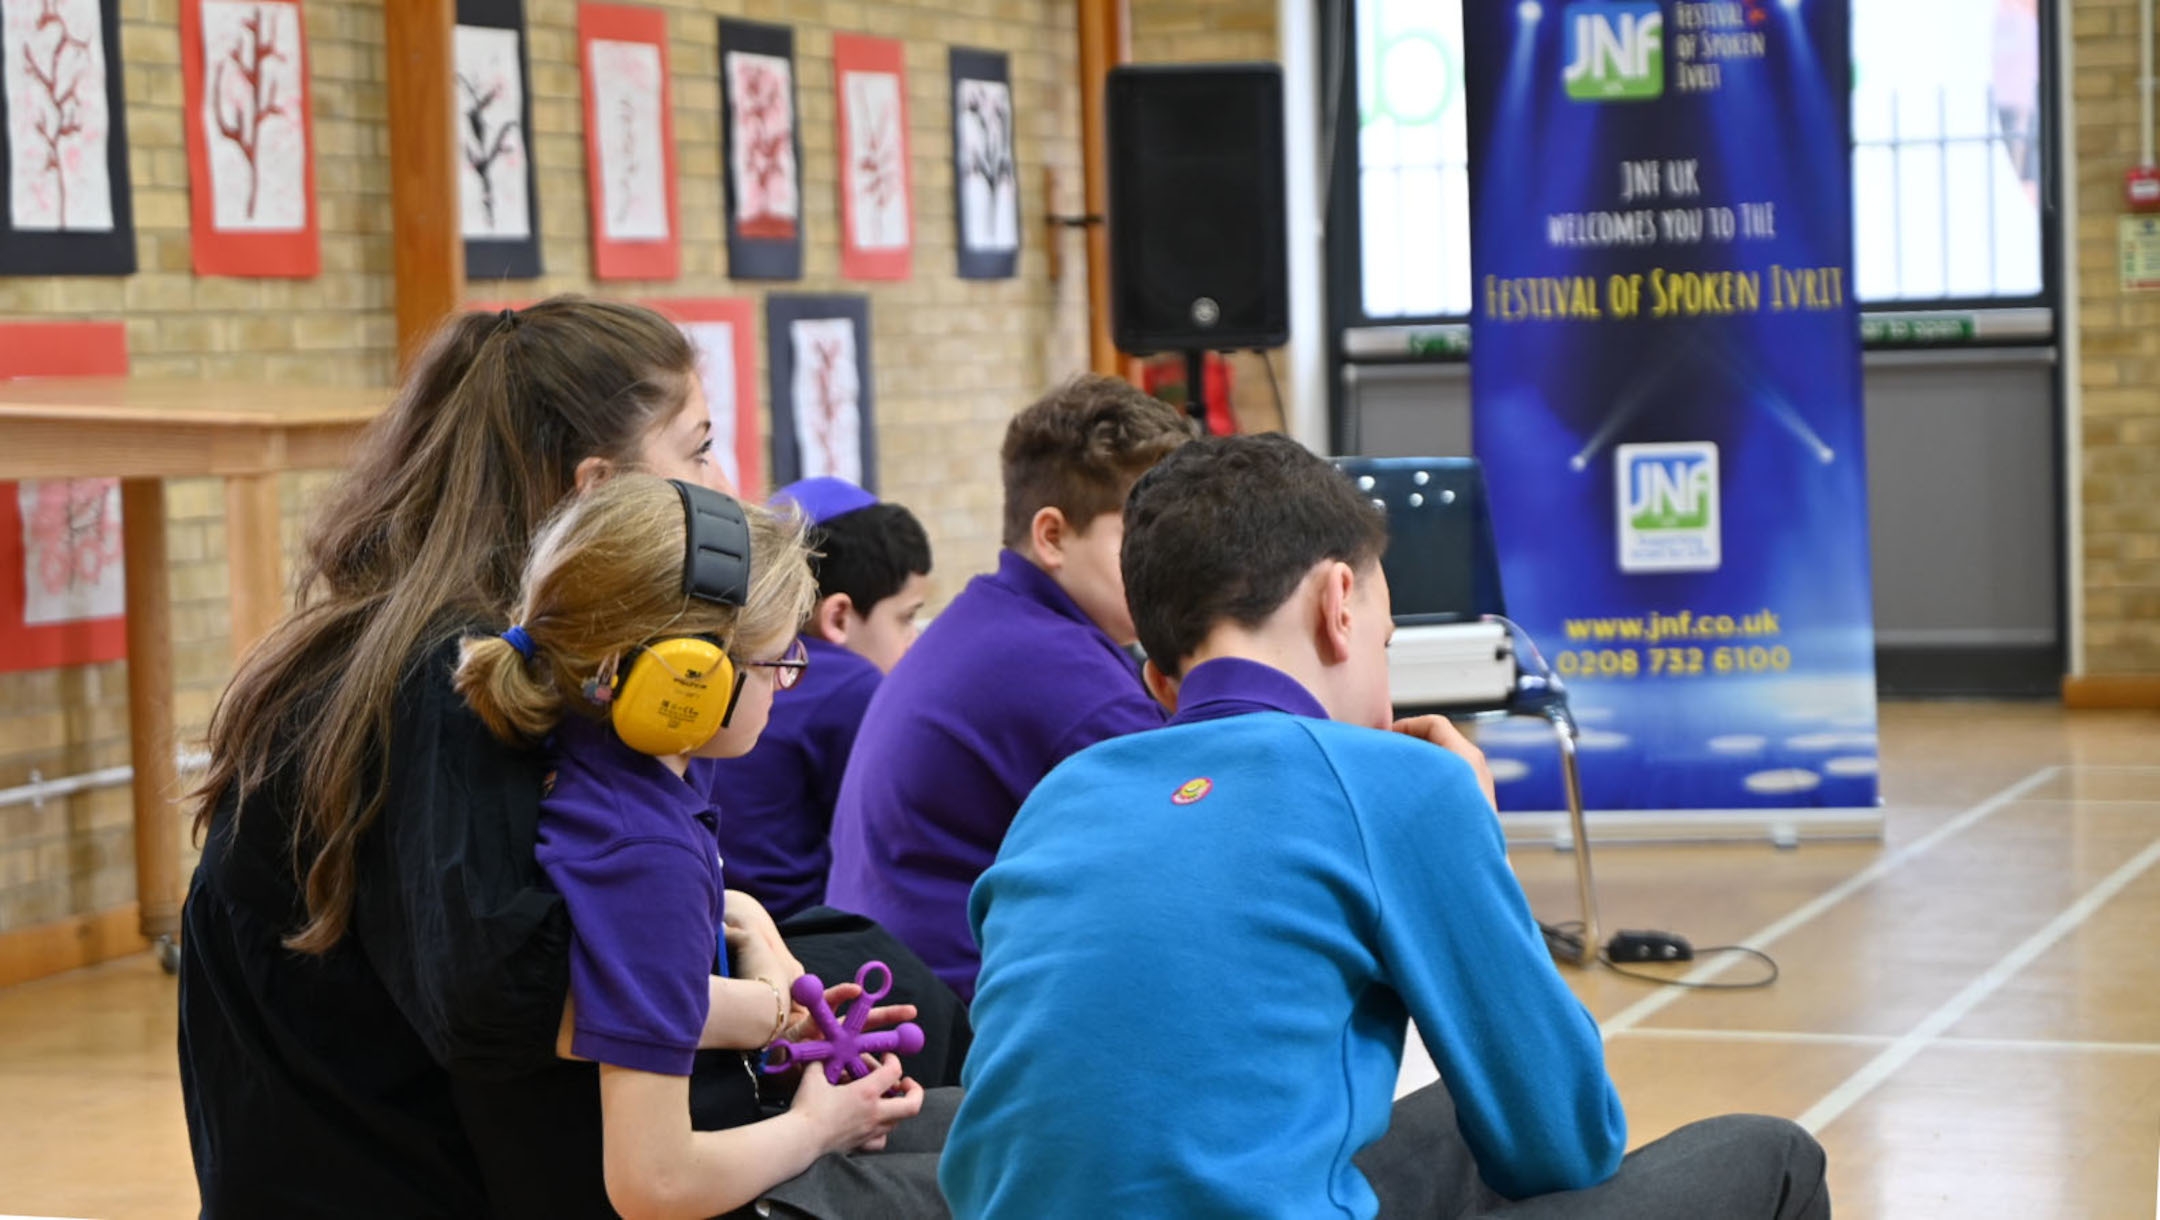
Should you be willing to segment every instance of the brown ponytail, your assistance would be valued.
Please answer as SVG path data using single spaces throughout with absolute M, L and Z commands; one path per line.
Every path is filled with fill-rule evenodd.
M 209 772 L 195 795 L 198 834 L 228 801 L 234 816 L 275 771 L 291 767 L 298 780 L 290 843 L 296 876 L 303 879 L 308 922 L 286 941 L 296 951 L 324 953 L 345 935 L 354 901 L 356 848 L 381 812 L 388 772 L 392 709 L 399 686 L 432 645 L 473 622 L 507 622 L 533 530 L 572 489 L 577 464 L 596 455 L 627 466 L 650 433 L 684 408 L 696 356 L 679 329 L 650 310 L 618 303 L 561 296 L 520 311 L 510 323 L 493 313 L 463 315 L 446 322 L 385 413 L 371 428 L 351 469 L 317 515 L 298 576 L 295 611 L 245 658 L 211 720 Z

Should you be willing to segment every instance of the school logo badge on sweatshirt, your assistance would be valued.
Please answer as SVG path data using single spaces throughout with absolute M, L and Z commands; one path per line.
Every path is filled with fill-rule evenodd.
M 1213 787 L 1211 779 L 1200 777 L 1188 781 L 1173 794 L 1171 800 L 1174 805 L 1181 806 L 1192 805 L 1209 795 Z

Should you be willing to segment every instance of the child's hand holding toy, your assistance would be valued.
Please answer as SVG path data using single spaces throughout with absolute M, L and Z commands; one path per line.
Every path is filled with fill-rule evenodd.
M 875 1003 L 891 989 L 891 971 L 881 962 L 865 962 L 854 979 L 857 995 L 842 1018 L 832 1011 L 824 984 L 813 975 L 805 974 L 794 981 L 791 991 L 794 1002 L 806 1009 L 820 1037 L 812 1039 L 776 1039 L 768 1049 L 764 1071 L 774 1074 L 803 1064 L 822 1063 L 827 1082 L 834 1085 L 866 1076 L 877 1067 L 877 1056 L 889 1053 L 915 1054 L 924 1046 L 924 1031 L 910 1020 L 888 1029 L 866 1030 Z M 874 989 L 868 983 L 874 971 L 882 977 Z

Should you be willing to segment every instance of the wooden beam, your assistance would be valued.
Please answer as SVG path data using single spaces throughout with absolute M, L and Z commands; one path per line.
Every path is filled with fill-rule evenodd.
M 1131 366 L 1119 355 L 1110 333 L 1110 253 L 1107 221 L 1108 198 L 1105 107 L 1104 99 L 1107 70 L 1130 61 L 1128 0 L 1078 0 L 1079 60 L 1085 203 L 1084 213 L 1098 219 L 1086 226 L 1091 369 L 1100 374 L 1131 377 Z
M 458 309 L 465 294 L 454 80 L 455 0 L 384 0 L 384 13 L 392 189 L 396 327 L 402 368 L 445 316 Z
M 2069 675 L 2064 678 L 2062 693 L 2065 707 L 2076 710 L 2160 710 L 2160 674 L 2123 674 L 2119 675 Z
M 126 584 L 129 710 L 136 877 L 141 934 L 148 939 L 178 936 L 182 890 L 178 863 L 180 795 L 174 755 L 171 619 L 164 483 L 158 478 L 131 478 L 121 481 L 124 576 Z
M 6 987 L 141 952 L 149 946 L 138 930 L 138 908 L 134 903 L 111 909 L 0 933 L 0 987 Z
M 282 618 L 286 609 L 285 584 L 282 573 L 282 504 L 277 474 L 229 475 L 225 482 L 225 501 L 229 602 L 231 617 L 231 649 L 236 662 Z

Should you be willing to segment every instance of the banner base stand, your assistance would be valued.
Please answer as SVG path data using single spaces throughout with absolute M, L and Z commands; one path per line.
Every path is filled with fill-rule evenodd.
M 1593 844 L 1723 844 L 1759 842 L 1787 848 L 1806 842 L 1881 842 L 1883 817 L 1879 808 L 1809 808 L 1805 809 L 1766 809 L 1627 811 L 1593 811 L 1586 814 L 1586 833 Z M 1509 846 L 1544 845 L 1558 851 L 1572 851 L 1573 839 L 1566 811 L 1501 813 L 1500 819 Z

